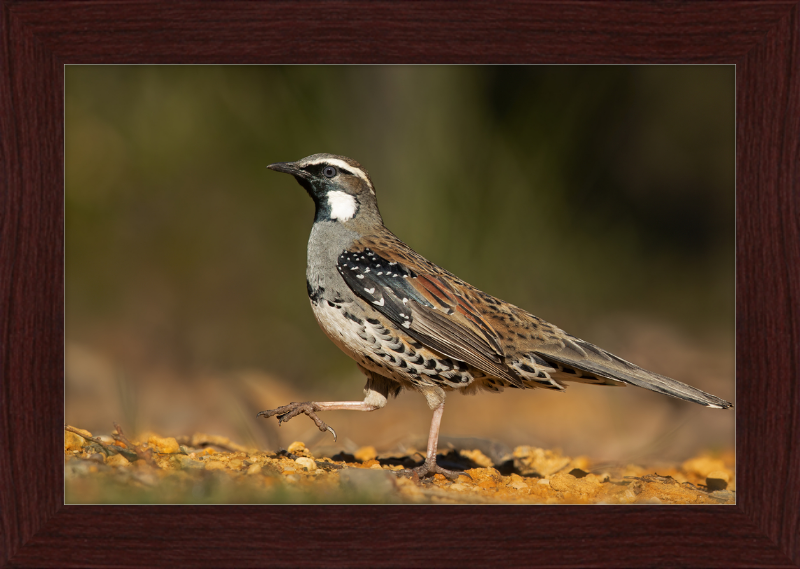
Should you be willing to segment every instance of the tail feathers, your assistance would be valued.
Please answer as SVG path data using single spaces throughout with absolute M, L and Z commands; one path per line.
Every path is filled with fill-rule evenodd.
M 582 347 L 586 357 L 574 357 L 558 353 L 552 353 L 537 351 L 536 354 L 548 362 L 556 365 L 563 369 L 571 368 L 578 371 L 590 374 L 617 382 L 622 382 L 709 407 L 723 409 L 733 407 L 731 403 L 713 395 L 679 381 L 643 369 L 594 346 L 588 343 L 572 338 L 572 342 Z M 565 380 L 580 381 L 580 377 L 575 379 L 559 374 Z M 590 345 L 592 349 L 584 349 Z

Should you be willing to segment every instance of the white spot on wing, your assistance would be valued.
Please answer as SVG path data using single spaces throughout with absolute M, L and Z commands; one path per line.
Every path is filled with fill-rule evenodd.
M 365 291 L 369 294 L 373 294 L 375 290 L 375 288 L 364 288 Z
M 375 304 L 379 306 L 383 306 L 384 304 L 384 299 L 383 297 L 378 301 L 373 301 L 373 304 Z
M 357 203 L 355 197 L 343 191 L 333 191 L 328 193 L 327 197 L 329 205 L 331 209 L 330 217 L 334 220 L 346 221 L 353 218 L 357 210 Z

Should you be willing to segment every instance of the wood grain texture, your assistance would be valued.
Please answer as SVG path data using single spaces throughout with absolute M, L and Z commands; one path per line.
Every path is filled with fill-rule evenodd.
M 0 367 L 0 548 L 0 564 L 11 567 L 148 566 L 283 566 L 370 567 L 389 566 L 728 567 L 800 567 L 800 190 L 800 21 L 798 0 L 771 2 L 519 2 L 327 2 L 206 2 L 1 1 L 2 59 L 0 66 Z M 737 507 L 478 507 L 345 506 L 305 507 L 93 507 L 63 506 L 62 426 L 63 422 L 63 65 L 74 63 L 169 63 L 720 63 L 737 64 Z

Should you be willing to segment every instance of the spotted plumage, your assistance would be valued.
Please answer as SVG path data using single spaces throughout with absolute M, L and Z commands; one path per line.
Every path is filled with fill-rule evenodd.
M 307 287 L 312 309 L 322 329 L 341 350 L 355 360 L 367 377 L 364 401 L 294 403 L 259 414 L 285 421 L 301 413 L 308 414 L 321 430 L 333 430 L 318 418 L 316 411 L 343 409 L 370 411 L 383 407 L 389 398 L 405 388 L 423 393 L 434 414 L 425 463 L 413 471 L 422 476 L 439 472 L 452 477 L 453 473 L 436 466 L 437 440 L 446 392 L 538 388 L 564 390 L 566 381 L 605 385 L 634 385 L 714 408 L 729 408 L 731 403 L 686 384 L 643 369 L 596 346 L 571 335 L 520 308 L 484 293 L 416 253 L 383 225 L 370 176 L 357 162 L 342 156 L 316 154 L 293 163 L 271 164 L 270 169 L 292 174 L 315 202 L 316 211 L 308 246 Z

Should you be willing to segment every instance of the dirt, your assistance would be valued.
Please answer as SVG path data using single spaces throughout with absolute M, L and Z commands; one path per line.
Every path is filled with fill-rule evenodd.
M 414 452 L 381 455 L 372 447 L 363 447 L 351 455 L 315 456 L 303 442 L 295 442 L 277 453 L 248 449 L 222 437 L 203 434 L 174 438 L 147 432 L 129 440 L 119 428 L 111 436 L 94 436 L 87 431 L 68 426 L 65 430 L 66 503 L 429 503 L 606 504 L 735 504 L 735 475 L 732 453 L 699 455 L 679 464 L 653 466 L 593 464 L 587 457 L 567 457 L 556 451 L 521 445 L 495 462 L 479 449 L 452 449 L 437 458 L 441 466 L 462 473 L 453 481 L 439 474 L 422 480 L 398 475 L 397 471 L 420 464 L 422 454 Z

